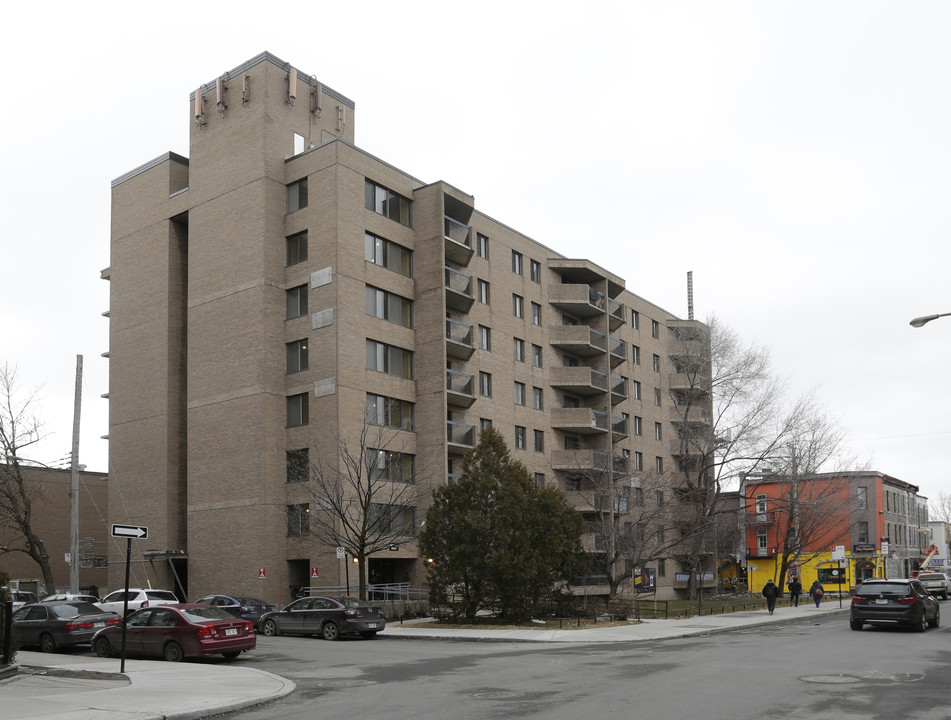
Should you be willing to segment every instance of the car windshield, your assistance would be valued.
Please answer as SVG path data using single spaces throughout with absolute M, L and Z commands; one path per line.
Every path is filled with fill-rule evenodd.
M 880 595 L 901 596 L 908 596 L 912 591 L 908 584 L 904 583 L 872 583 L 866 582 L 861 585 L 858 590 L 858 595 L 871 595 L 876 596 Z
M 178 601 L 177 597 L 172 593 L 168 591 L 154 590 L 147 590 L 145 596 L 151 600 L 163 600 L 177 603 Z
M 73 603 L 62 603 L 52 605 L 52 611 L 58 618 L 73 618 L 82 615 L 86 615 L 101 614 L 103 611 L 96 606 L 89 603 L 81 602 L 75 602 Z
M 202 622 L 210 620 L 226 619 L 233 620 L 234 616 L 218 607 L 210 606 L 204 606 L 202 607 L 196 607 L 181 609 L 182 614 L 189 620 L 193 622 Z

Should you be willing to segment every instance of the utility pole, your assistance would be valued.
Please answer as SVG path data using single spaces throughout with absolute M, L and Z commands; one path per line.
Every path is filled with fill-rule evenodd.
M 70 592 L 77 595 L 79 591 L 79 570 L 80 564 L 79 553 L 79 457 L 80 422 L 81 408 L 83 355 L 77 355 L 75 387 L 73 428 L 71 458 L 70 515 Z

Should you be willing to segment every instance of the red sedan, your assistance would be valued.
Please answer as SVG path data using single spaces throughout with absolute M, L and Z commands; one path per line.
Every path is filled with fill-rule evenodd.
M 129 616 L 126 632 L 126 654 L 131 655 L 163 658 L 173 662 L 188 658 L 221 654 L 227 659 L 235 659 L 242 652 L 256 648 L 256 638 L 253 624 L 214 606 L 194 604 L 173 604 L 140 610 Z M 93 638 L 91 645 L 100 657 L 109 657 L 121 653 L 122 624 L 99 631 Z

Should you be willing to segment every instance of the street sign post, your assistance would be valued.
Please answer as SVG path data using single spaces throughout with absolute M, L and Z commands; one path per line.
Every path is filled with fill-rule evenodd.
M 122 626 L 122 632 L 121 641 L 122 645 L 121 654 L 120 673 L 124 673 L 125 664 L 126 634 L 130 577 L 131 544 L 133 539 L 146 539 L 148 535 L 148 528 L 144 526 L 134 525 L 112 524 L 112 537 L 125 537 L 127 541 L 125 584 L 125 590 L 123 603 Z

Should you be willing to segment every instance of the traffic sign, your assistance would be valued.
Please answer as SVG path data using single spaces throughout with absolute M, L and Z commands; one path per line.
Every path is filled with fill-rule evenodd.
M 112 530 L 111 535 L 114 537 L 123 537 L 133 539 L 146 539 L 148 536 L 148 528 L 144 526 L 132 525 L 112 524 Z
M 336 557 L 339 559 L 345 559 L 346 557 L 346 551 L 344 547 L 337 546 L 336 551 Z

